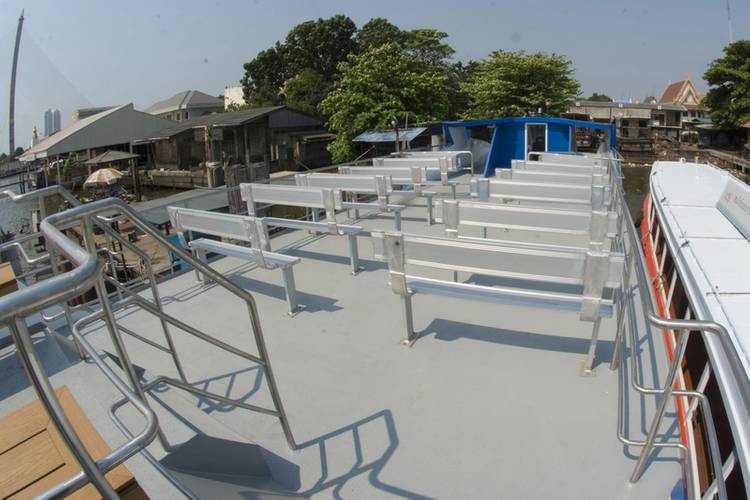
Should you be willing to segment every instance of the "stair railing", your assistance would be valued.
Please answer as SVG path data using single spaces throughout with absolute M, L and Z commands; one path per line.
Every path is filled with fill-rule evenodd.
M 122 329 L 116 322 L 115 311 L 132 303 L 159 317 L 165 327 L 169 323 L 212 344 L 263 366 L 274 409 L 259 407 L 195 388 L 186 382 L 180 368 L 181 379 L 159 378 L 160 383 L 167 383 L 203 397 L 277 417 L 290 447 L 295 450 L 296 445 L 282 404 L 264 340 L 257 307 L 253 296 L 196 258 L 189 252 L 166 238 L 123 201 L 112 198 L 73 207 L 60 213 L 47 216 L 39 227 L 46 241 L 53 270 L 59 265 L 58 253 L 73 265 L 72 269 L 26 287 L 0 299 L 0 324 L 9 326 L 18 350 L 20 358 L 34 388 L 68 447 L 83 471 L 50 490 L 47 495 L 69 494 L 90 481 L 104 498 L 116 498 L 104 476 L 105 472 L 144 447 L 158 435 L 166 450 L 169 446 L 147 401 L 144 388 L 138 379 L 121 336 Z M 68 300 L 89 290 L 93 286 L 97 293 L 100 310 L 78 322 L 83 323 L 94 318 L 103 320 L 121 363 L 130 387 L 110 371 L 90 345 L 79 333 L 79 323 L 70 330 L 81 347 L 125 396 L 147 419 L 147 429 L 98 463 L 92 460 L 65 415 L 36 353 L 25 322 L 27 316 Z M 114 213 L 126 217 L 139 229 L 218 284 L 246 302 L 258 355 L 253 355 L 226 344 L 164 313 L 156 290 L 154 304 L 104 274 L 92 227 L 100 222 L 96 219 Z M 85 248 L 67 237 L 60 227 L 82 226 Z M 105 283 L 109 283 L 130 297 L 111 303 Z M 152 268 L 146 254 L 147 269 L 154 291 L 156 287 Z M 180 360 L 170 340 L 170 348 L 178 368 Z

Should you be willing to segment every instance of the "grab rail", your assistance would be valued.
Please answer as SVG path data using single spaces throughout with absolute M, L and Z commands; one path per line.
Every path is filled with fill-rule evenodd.
M 682 443 L 666 442 L 656 442 L 657 434 L 665 414 L 667 405 L 672 397 L 691 397 L 697 399 L 701 408 L 704 413 L 709 444 L 709 455 L 713 474 L 716 479 L 718 497 L 723 500 L 727 498 L 726 486 L 722 468 L 715 426 L 713 421 L 709 401 L 701 391 L 678 390 L 674 388 L 685 351 L 688 336 L 691 331 L 704 331 L 718 334 L 725 348 L 737 355 L 728 343 L 725 327 L 716 323 L 710 322 L 664 318 L 655 313 L 656 299 L 645 270 L 646 266 L 640 239 L 635 233 L 635 227 L 630 212 L 624 202 L 624 190 L 622 184 L 622 176 L 619 159 L 613 159 L 615 182 L 615 192 L 621 209 L 629 242 L 621 241 L 622 250 L 626 255 L 624 288 L 621 292 L 630 296 L 628 283 L 631 267 L 635 267 L 638 274 L 637 282 L 643 312 L 649 325 L 673 329 L 683 332 L 679 337 L 677 349 L 670 365 L 663 387 L 657 389 L 643 387 L 636 382 L 636 371 L 635 364 L 637 360 L 635 332 L 632 326 L 628 328 L 630 348 L 631 370 L 631 384 L 636 391 L 644 394 L 661 396 L 656 412 L 653 418 L 645 441 L 637 441 L 626 438 L 623 433 L 624 408 L 623 401 L 623 373 L 620 367 L 618 393 L 618 439 L 626 445 L 643 447 L 630 478 L 630 482 L 637 482 L 642 475 L 653 449 L 671 447 L 688 451 Z M 622 366 L 624 359 L 624 352 L 622 348 L 625 326 L 624 317 L 628 304 L 635 299 L 631 296 L 629 300 L 620 301 L 625 306 L 618 311 L 615 347 L 610 368 L 615 369 Z M 691 498 L 700 498 L 700 492 L 696 490 L 692 475 L 693 467 L 688 467 L 690 478 L 688 486 Z M 750 401 L 750 390 L 743 393 L 746 403 Z M 692 462 L 692 455 L 687 452 L 688 460 Z

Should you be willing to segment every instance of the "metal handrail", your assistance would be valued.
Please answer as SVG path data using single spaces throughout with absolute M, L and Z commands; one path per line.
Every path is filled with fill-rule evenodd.
M 73 269 L 22 289 L 0 299 L 0 324 L 9 324 L 21 358 L 36 391 L 82 470 L 80 474 L 57 486 L 53 491 L 66 491 L 72 487 L 79 487 L 91 481 L 104 498 L 116 497 L 103 475 L 102 464 L 94 463 L 70 425 L 43 370 L 27 332 L 23 335 L 26 316 L 79 295 L 92 287 L 96 288 L 101 309 L 97 314 L 104 320 L 136 398 L 143 407 L 148 408 L 144 392 L 135 375 L 132 364 L 125 350 L 104 283 L 103 264 L 97 257 L 98 252 L 93 238 L 92 221 L 105 212 L 116 212 L 127 217 L 139 228 L 185 261 L 246 302 L 258 351 L 257 359 L 262 360 L 275 411 L 231 400 L 235 405 L 278 417 L 290 447 L 294 449 L 296 445 L 280 398 L 264 341 L 256 304 L 252 295 L 226 278 L 162 235 L 121 200 L 111 198 L 77 206 L 44 218 L 39 227 L 50 248 L 50 256 L 57 250 L 71 262 Z M 78 222 L 83 225 L 86 250 L 67 237 L 58 227 Z M 159 304 L 149 304 L 148 309 L 162 319 L 166 319 Z M 96 361 L 98 357 L 88 344 L 82 343 L 83 350 Z M 162 437 L 154 416 L 154 435 L 159 436 L 168 450 L 168 443 Z M 195 389 L 179 380 L 170 380 L 174 385 L 190 387 L 191 392 Z M 41 195 L 30 193 L 24 197 L 43 199 Z M 140 448 L 126 448 L 130 455 Z M 66 192 L 52 187 L 47 192 Z M 207 393 L 202 396 L 213 398 L 217 395 Z M 82 337 L 73 335 L 77 342 Z
M 684 353 L 689 331 L 707 331 L 719 334 L 724 346 L 728 340 L 724 327 L 713 322 L 664 318 L 655 313 L 656 298 L 645 271 L 645 259 L 640 239 L 636 235 L 632 217 L 628 209 L 624 207 L 625 226 L 628 234 L 630 251 L 628 253 L 624 240 L 621 246 L 631 260 L 625 265 L 628 273 L 632 263 L 638 272 L 638 284 L 643 310 L 649 325 L 683 331 L 678 343 L 680 347 L 674 355 L 664 387 L 656 389 L 642 387 L 635 380 L 635 362 L 637 358 L 635 350 L 635 335 L 633 328 L 629 328 L 631 363 L 631 384 L 638 392 L 662 396 L 645 441 L 637 441 L 626 439 L 622 433 L 623 406 L 621 393 L 618 399 L 618 439 L 625 444 L 644 447 L 629 480 L 636 483 L 640 478 L 653 448 L 664 447 L 673 447 L 687 451 L 686 447 L 680 443 L 656 443 L 656 437 L 670 397 L 694 397 L 698 399 L 701 409 L 704 413 L 709 440 L 709 452 L 712 470 L 716 479 L 719 498 L 726 499 L 727 495 L 714 423 L 708 400 L 701 391 L 674 390 L 678 370 Z M 618 365 L 622 366 L 624 354 L 621 348 L 622 339 L 622 330 L 619 323 L 611 368 L 615 369 Z M 618 160 L 613 162 L 618 176 L 616 185 L 619 199 L 624 201 L 624 191 L 622 187 L 622 175 Z M 689 486 L 693 499 L 701 496 L 695 491 L 693 481 L 689 481 Z M 688 461 L 693 457 L 688 452 Z M 693 468 L 689 468 L 691 476 Z

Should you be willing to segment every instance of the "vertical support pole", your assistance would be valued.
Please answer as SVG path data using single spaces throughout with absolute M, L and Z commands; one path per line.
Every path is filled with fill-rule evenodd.
M 349 234 L 348 237 L 349 251 L 350 255 L 351 273 L 354 275 L 358 274 L 362 269 L 359 265 L 358 246 L 357 236 L 353 234 Z
M 594 321 L 592 330 L 592 334 L 587 356 L 584 362 L 583 367 L 583 373 L 586 375 L 591 375 L 593 371 L 592 369 L 596 351 L 600 329 L 601 321 L 601 317 L 597 317 Z
M 358 195 L 356 192 L 352 192 L 351 195 L 352 199 L 351 197 L 353 203 L 357 203 L 358 201 Z M 360 209 L 356 208 L 354 210 L 354 217 L 357 221 L 358 220 L 360 219 L 360 215 L 359 210 Z
M 411 346 L 416 340 L 416 336 L 414 331 L 413 322 L 412 295 L 408 293 L 402 296 L 402 302 L 406 333 L 406 338 L 401 342 L 405 345 Z
M 289 309 L 288 315 L 293 316 L 300 310 L 297 299 L 296 289 L 292 266 L 287 266 L 282 268 L 282 275 L 286 298 Z
M 630 303 L 629 289 L 630 287 L 629 281 L 633 262 L 633 251 L 637 251 L 637 249 L 631 249 L 631 252 L 626 253 L 625 269 L 622 286 L 619 295 L 617 315 L 617 321 L 615 342 L 612 359 L 610 363 L 610 369 L 614 370 L 618 368 L 622 341 L 624 335 L 625 325 L 625 314 Z
M 428 226 L 433 224 L 434 219 L 433 200 L 433 196 L 430 194 L 425 194 L 427 201 L 428 219 L 427 217 Z
M 647 461 L 653 449 L 657 434 L 663 418 L 666 408 L 672 397 L 679 370 L 686 348 L 689 332 L 680 329 L 673 359 L 668 372 L 660 401 L 650 426 L 649 431 L 640 455 L 629 480 L 632 483 L 637 482 L 641 477 Z
M 394 209 L 394 226 L 396 231 L 401 231 L 401 221 L 402 223 L 401 211 L 400 209 L 396 209 L 395 211 Z

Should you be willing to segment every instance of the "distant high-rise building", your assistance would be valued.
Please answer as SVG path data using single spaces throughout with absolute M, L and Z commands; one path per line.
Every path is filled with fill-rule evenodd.
M 44 114 L 44 133 L 45 137 L 49 136 L 60 130 L 61 126 L 61 117 L 59 109 L 47 109 Z

